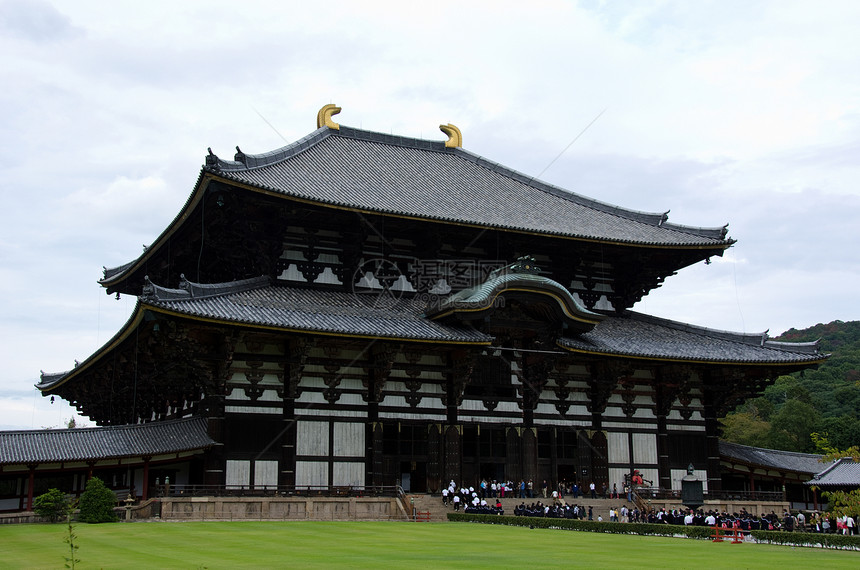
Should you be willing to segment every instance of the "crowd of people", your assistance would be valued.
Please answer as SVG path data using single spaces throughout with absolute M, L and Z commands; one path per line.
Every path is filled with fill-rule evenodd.
M 538 502 L 530 505 L 523 503 L 514 509 L 514 515 L 522 516 L 596 520 L 598 521 L 667 524 L 729 528 L 745 531 L 758 530 L 777 530 L 790 532 L 837 533 L 847 535 L 858 535 L 858 525 L 855 518 L 847 515 L 834 518 L 827 514 L 812 512 L 807 515 L 802 512 L 792 513 L 785 511 L 781 517 L 772 511 L 768 514 L 755 515 L 744 510 L 734 513 L 688 509 L 665 509 L 646 511 L 641 511 L 637 508 L 629 509 L 625 506 L 619 507 L 610 507 L 607 519 L 601 514 L 595 515 L 591 506 L 585 507 L 557 502 L 549 506 Z
M 574 519 L 599 521 L 667 524 L 729 528 L 743 531 L 760 530 L 772 530 L 829 533 L 857 535 L 859 521 L 851 516 L 834 517 L 826 513 L 812 512 L 784 512 L 781 516 L 773 512 L 756 515 L 743 510 L 733 513 L 699 509 L 664 509 L 644 511 L 626 506 L 612 506 L 598 512 L 591 506 L 583 506 L 566 502 L 566 494 L 575 499 L 581 496 L 619 498 L 617 487 L 611 491 L 603 487 L 599 493 L 592 482 L 584 493 L 577 485 L 568 486 L 563 482 L 551 491 L 544 480 L 538 487 L 541 498 L 551 499 L 545 502 L 533 501 L 528 504 L 524 500 L 514 510 L 514 515 L 521 516 Z M 507 497 L 534 499 L 537 495 L 533 481 L 522 481 L 518 484 L 509 481 L 503 482 L 482 480 L 477 487 L 465 485 L 459 486 L 452 480 L 442 492 L 442 500 L 444 505 L 466 513 L 503 515 L 505 511 L 500 499 Z
M 526 499 L 541 497 L 556 500 L 563 500 L 567 495 L 575 499 L 582 497 L 617 499 L 624 496 L 632 503 L 631 488 L 629 484 L 623 483 L 621 491 L 615 483 L 611 488 L 605 483 L 598 487 L 593 481 L 581 487 L 577 482 L 569 483 L 563 480 L 553 487 L 545 480 L 537 484 L 533 480 L 507 481 L 502 481 L 482 479 L 477 487 L 467 485 L 457 486 L 452 479 L 447 488 L 443 490 L 443 500 L 453 500 L 454 495 L 461 494 L 461 501 L 470 501 L 475 494 L 479 499 L 489 499 L 511 497 Z

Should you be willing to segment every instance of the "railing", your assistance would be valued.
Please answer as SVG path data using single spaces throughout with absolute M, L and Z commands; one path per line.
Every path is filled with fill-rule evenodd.
M 680 491 L 678 490 L 665 489 L 657 487 L 640 486 L 636 486 L 634 490 L 634 494 L 644 501 L 651 499 L 671 500 L 680 499 Z
M 736 501 L 785 502 L 785 496 L 783 492 L 759 491 L 754 492 L 724 490 L 720 491 L 710 491 L 704 494 L 705 500 Z M 681 492 L 677 490 L 664 489 L 657 487 L 637 486 L 633 492 L 634 503 L 641 509 L 648 507 L 647 502 L 652 499 L 661 500 L 681 500 Z
M 753 492 L 747 491 L 738 491 L 724 490 L 722 491 L 712 491 L 706 494 L 706 498 L 728 501 L 753 501 L 776 502 L 784 502 L 786 499 L 784 493 L 780 491 L 757 491 Z
M 328 486 L 306 485 L 171 485 L 162 485 L 152 488 L 150 496 L 161 497 L 195 497 L 199 496 L 262 497 L 392 497 L 397 496 L 398 490 L 396 486 Z

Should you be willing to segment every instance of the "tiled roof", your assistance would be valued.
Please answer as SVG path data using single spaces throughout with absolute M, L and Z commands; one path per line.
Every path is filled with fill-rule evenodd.
M 632 312 L 620 316 L 607 317 L 590 331 L 579 335 L 559 339 L 558 345 L 571 351 L 644 358 L 710 362 L 765 364 L 798 364 L 820 362 L 828 356 L 818 352 L 817 343 L 786 343 L 769 341 L 766 334 L 743 334 L 704 328 Z
M 235 290 L 226 285 L 209 286 L 213 294 L 192 297 L 191 289 L 202 291 L 197 285 L 189 285 L 189 289 L 167 289 L 148 284 L 149 293 L 140 298 L 146 305 L 194 317 L 283 329 L 370 337 L 470 343 L 488 343 L 492 338 L 474 329 L 435 322 L 422 317 L 423 305 L 414 303 L 408 298 L 397 298 L 370 291 L 366 294 L 272 285 L 264 277 L 235 283 Z
M 403 216 L 614 242 L 668 246 L 707 246 L 721 248 L 733 242 L 725 239 L 726 227 L 699 228 L 668 223 L 666 214 L 637 212 L 600 202 L 542 182 L 459 148 L 446 148 L 442 142 L 394 136 L 341 126 L 339 131 L 324 127 L 291 145 L 263 155 L 237 154 L 238 161 L 226 161 L 210 154 L 205 169 L 230 180 L 324 204 Z
M 811 475 L 820 471 L 823 465 L 820 461 L 821 455 L 792 452 L 747 446 L 720 440 L 719 445 L 720 456 L 729 460 L 755 466 L 761 466 L 789 472 Z
M 821 487 L 847 487 L 860 488 L 860 464 L 849 458 L 843 458 L 838 460 L 828 467 L 814 476 L 812 480 L 809 481 L 805 484 Z
M 81 461 L 147 456 L 189 451 L 207 448 L 215 443 L 207 434 L 206 421 L 203 417 L 132 425 L 50 430 L 0 431 L 0 465 Z

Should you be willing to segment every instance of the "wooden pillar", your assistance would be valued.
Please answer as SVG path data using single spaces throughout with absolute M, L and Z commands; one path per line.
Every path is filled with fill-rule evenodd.
M 462 437 L 459 425 L 450 425 L 446 427 L 444 442 L 445 449 L 444 452 L 445 461 L 443 483 L 447 485 L 447 481 L 454 480 L 457 485 L 462 485 Z
M 151 457 L 144 457 L 143 479 L 142 484 L 142 492 L 141 501 L 146 501 L 148 498 L 149 483 L 148 485 L 149 477 L 149 469 Z
M 216 443 L 204 453 L 204 485 L 213 486 L 224 485 L 226 481 L 225 469 L 226 461 L 224 457 L 225 446 L 224 442 L 225 434 L 225 398 L 221 395 L 212 395 L 207 397 L 206 405 L 207 417 L 207 433 Z
M 431 424 L 427 429 L 427 464 L 426 469 L 427 487 L 427 491 L 431 493 L 436 493 L 441 491 L 443 485 L 447 485 L 448 481 L 442 481 L 441 466 L 443 462 L 442 456 L 443 442 L 441 427 L 439 424 Z
M 295 399 L 286 395 L 283 399 L 281 423 L 280 452 L 279 465 L 278 486 L 284 486 L 291 487 L 295 485 L 295 460 L 296 436 Z
M 717 492 L 722 491 L 722 482 L 720 473 L 719 436 L 719 427 L 715 405 L 709 401 L 707 390 L 705 393 L 704 414 L 706 438 L 706 443 L 708 493 Z
M 656 388 L 656 419 L 657 429 L 656 442 L 658 465 L 658 487 L 662 489 L 672 489 L 670 462 L 669 459 L 669 439 L 667 425 L 667 418 L 668 414 L 671 409 L 674 398 L 674 393 L 667 387 L 659 384 Z
M 505 470 L 506 476 L 512 480 L 516 485 L 524 477 L 522 467 L 521 439 L 519 431 L 520 428 L 514 427 L 508 427 L 506 434 L 506 461 Z M 517 487 L 514 492 L 519 494 L 519 488 Z
M 537 453 L 537 436 L 535 428 L 523 428 L 521 441 L 522 449 L 522 468 L 523 478 L 527 481 L 531 480 L 534 481 L 534 492 L 540 491 L 540 482 L 538 478 Z
M 35 475 L 35 471 L 37 467 L 37 463 L 28 465 L 29 472 L 28 476 L 27 495 L 27 511 L 32 511 L 34 504 L 34 495 Z

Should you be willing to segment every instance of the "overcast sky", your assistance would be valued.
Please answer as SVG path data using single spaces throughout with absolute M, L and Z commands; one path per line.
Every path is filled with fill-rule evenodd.
M 681 271 L 635 307 L 638 311 L 719 329 L 775 334 L 824 322 L 860 319 L 860 241 L 857 227 L 860 193 L 860 1 L 636 1 L 427 2 L 301 2 L 84 1 L 0 0 L 0 154 L 3 164 L 0 239 L 0 430 L 56 427 L 74 414 L 61 400 L 52 405 L 33 388 L 41 371 L 62 372 L 90 355 L 120 329 L 135 304 L 131 296 L 117 301 L 96 284 L 103 270 L 135 259 L 171 221 L 191 192 L 208 148 L 230 159 L 237 144 L 247 153 L 265 153 L 314 131 L 317 109 L 329 102 L 344 108 L 335 120 L 348 126 L 444 141 L 437 125 L 451 122 L 462 130 L 465 149 L 586 196 L 638 210 L 669 213 L 672 223 L 713 227 L 729 223 L 729 235 L 739 241 L 722 258 Z

